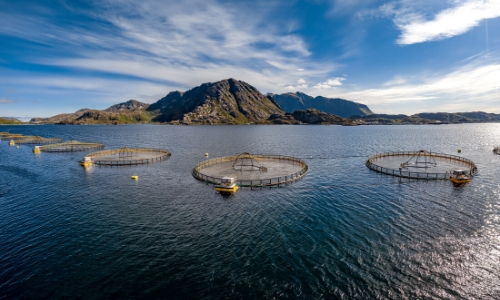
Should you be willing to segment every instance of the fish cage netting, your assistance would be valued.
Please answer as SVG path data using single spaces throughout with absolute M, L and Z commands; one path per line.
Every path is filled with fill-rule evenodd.
M 239 155 L 216 158 L 206 160 L 193 167 L 192 174 L 196 179 L 212 184 L 221 184 L 223 177 L 231 177 L 236 178 L 236 184 L 245 187 L 257 187 L 281 185 L 295 181 L 303 177 L 308 172 L 308 166 L 303 160 L 288 156 L 255 154 L 243 153 Z
M 43 152 L 74 152 L 90 150 L 96 149 L 100 149 L 104 148 L 104 144 L 98 143 L 85 142 L 73 141 L 68 141 L 70 142 L 59 143 L 42 146 L 39 147 L 39 150 Z
M 134 165 L 145 164 L 163 161 L 169 158 L 171 154 L 168 150 L 151 148 L 131 148 L 125 147 L 125 148 L 105 150 L 91 153 L 85 156 L 84 160 L 96 165 L 107 166 L 119 166 Z
M 21 137 L 25 136 L 22 134 L 11 134 L 10 133 L 6 134 L 0 135 L 0 140 L 8 140 Z
M 417 179 L 449 179 L 453 170 L 465 170 L 471 175 L 477 175 L 478 169 L 474 162 L 468 159 L 454 155 L 434 153 L 421 150 L 419 151 L 391 152 L 385 153 L 380 153 L 369 157 L 365 164 L 369 168 L 375 171 L 386 174 L 399 177 Z
M 63 142 L 63 140 L 59 138 L 48 138 L 36 137 L 34 138 L 15 140 L 15 144 L 52 144 L 59 143 Z
M 42 138 L 39 136 L 29 136 L 19 135 L 15 135 L 17 136 L 6 137 L 8 136 L 1 138 L 3 139 L 16 141 L 23 140 L 33 139 Z

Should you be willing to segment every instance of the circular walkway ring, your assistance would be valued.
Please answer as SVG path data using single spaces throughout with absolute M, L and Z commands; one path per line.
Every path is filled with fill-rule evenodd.
M 255 159 L 270 160 L 284 160 L 300 164 L 301 168 L 299 171 L 288 175 L 278 177 L 254 179 L 250 180 L 246 179 L 236 179 L 236 184 L 241 187 L 264 187 L 275 186 L 290 183 L 300 179 L 308 172 L 308 165 L 302 160 L 294 157 L 277 155 L 250 154 Z M 192 170 L 192 174 L 196 179 L 212 184 L 221 184 L 223 176 L 219 177 L 203 174 L 202 170 L 212 165 L 227 162 L 235 161 L 241 155 L 237 155 L 233 156 L 228 156 L 210 159 L 204 161 L 196 165 Z
M 171 154 L 168 150 L 151 148 L 127 148 L 105 150 L 91 153 L 84 157 L 84 161 L 91 161 L 92 164 L 103 166 L 121 166 L 145 164 L 157 162 L 165 160 L 169 158 Z M 123 156 L 124 151 L 128 155 Z
M 419 153 L 421 151 L 404 151 L 400 152 L 394 152 L 380 153 L 369 157 L 365 164 L 369 168 L 377 172 L 386 174 L 398 177 L 414 179 L 421 179 L 434 180 L 449 179 L 451 173 L 443 172 L 425 172 L 411 171 L 407 169 L 399 168 L 387 168 L 377 164 L 377 160 L 387 157 L 395 157 L 399 156 L 404 157 L 409 156 L 413 156 Z M 468 166 L 467 170 L 471 175 L 475 175 L 478 173 L 478 169 L 474 162 L 468 159 L 458 156 L 439 153 L 431 153 L 436 158 L 459 162 Z
M 90 150 L 95 149 L 100 149 L 104 148 L 104 144 L 98 143 L 85 142 L 73 141 L 68 141 L 68 142 L 52 144 L 41 146 L 38 149 L 43 152 L 74 152 Z

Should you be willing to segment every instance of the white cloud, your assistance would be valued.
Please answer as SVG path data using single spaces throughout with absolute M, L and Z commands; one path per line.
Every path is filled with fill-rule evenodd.
M 351 92 L 345 91 L 334 95 L 334 96 L 356 101 L 369 105 L 371 109 L 380 113 L 416 113 L 426 111 L 450 111 L 446 109 L 468 111 L 483 110 L 500 112 L 500 81 L 500 63 L 486 63 L 480 64 L 471 63 L 445 75 L 419 76 L 408 78 L 399 77 L 400 85 L 387 84 L 380 88 L 373 88 Z
M 300 84 L 304 84 L 307 82 L 303 79 L 300 79 L 296 81 L 298 82 L 296 83 Z
M 328 81 L 321 82 L 315 85 L 313 88 L 318 89 L 330 89 L 336 86 L 341 86 L 343 81 L 346 79 L 342 77 L 335 77 L 327 80 Z
M 41 74 L 45 80 L 33 81 L 34 87 L 61 88 L 65 86 L 103 94 L 108 94 L 110 78 L 116 78 L 113 83 L 121 87 L 125 81 L 129 92 L 134 88 L 144 88 L 144 81 L 157 92 L 162 87 L 164 95 L 173 89 L 186 90 L 202 83 L 231 77 L 246 81 L 264 92 L 278 92 L 286 90 L 287 83 L 294 82 L 299 78 L 305 81 L 316 81 L 329 75 L 336 67 L 335 63 L 313 62 L 304 40 L 296 34 L 283 30 L 286 26 L 275 25 L 279 20 L 270 24 L 268 17 L 277 9 L 275 4 L 264 2 L 243 8 L 244 2 L 227 5 L 211 0 L 172 1 L 169 5 L 155 1 L 107 0 L 104 5 L 98 4 L 99 9 L 79 10 L 75 12 L 93 20 L 84 26 L 76 22 L 71 25 L 62 25 L 52 21 L 57 19 L 51 13 L 19 15 L 0 12 L 0 33 L 48 45 L 65 55 L 39 55 L 22 58 L 29 63 L 60 67 L 80 73 L 73 76 L 69 73 L 65 78 L 55 77 L 51 74 Z M 298 82 L 297 88 L 309 88 L 305 82 Z M 34 74 L 26 74 L 16 76 L 37 78 Z M 144 90 L 136 90 L 135 94 L 148 95 Z
M 433 14 L 429 17 L 428 8 L 419 7 L 416 9 L 414 4 L 408 4 L 408 0 L 402 0 L 385 5 L 380 8 L 386 14 L 394 16 L 394 21 L 396 25 L 402 32 L 397 42 L 398 44 L 405 45 L 445 39 L 465 33 L 485 19 L 495 18 L 500 16 L 500 1 L 496 0 L 470 0 L 454 1 L 455 6 L 441 10 L 438 14 Z M 439 5 L 444 4 L 439 1 Z

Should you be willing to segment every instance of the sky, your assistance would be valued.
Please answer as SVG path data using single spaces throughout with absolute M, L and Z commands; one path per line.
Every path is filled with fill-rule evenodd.
M 204 83 L 233 78 L 247 82 L 263 93 L 282 93 L 299 91 L 310 95 L 346 99 L 365 104 L 375 113 L 408 114 L 423 112 L 449 112 L 482 111 L 500 113 L 500 0 L 296 0 L 253 0 L 249 1 L 211 0 L 160 1 L 150 0 L 43 0 L 0 0 L 0 116 L 26 119 L 73 112 L 82 108 L 102 109 L 132 99 L 152 104 L 174 90 L 185 91 Z

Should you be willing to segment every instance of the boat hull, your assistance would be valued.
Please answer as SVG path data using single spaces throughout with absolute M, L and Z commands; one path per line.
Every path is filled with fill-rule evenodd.
M 217 192 L 224 193 L 235 193 L 238 189 L 239 187 L 237 185 L 233 185 L 235 186 L 229 187 L 216 186 L 215 189 Z
M 471 181 L 471 179 L 470 178 L 464 179 L 462 179 L 450 177 L 450 181 L 451 181 L 456 184 L 461 184 L 466 183 Z

